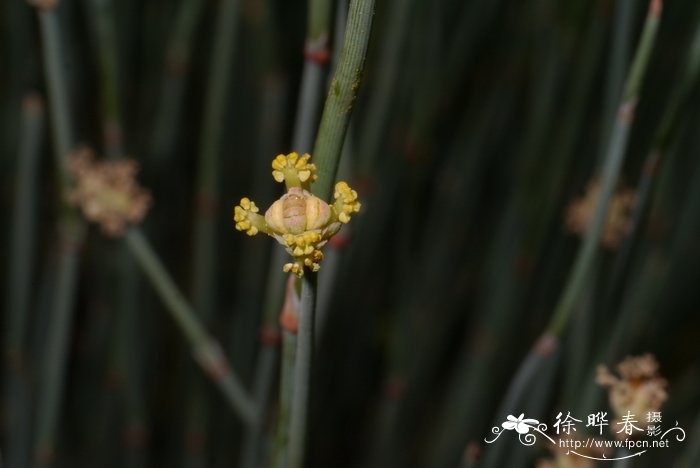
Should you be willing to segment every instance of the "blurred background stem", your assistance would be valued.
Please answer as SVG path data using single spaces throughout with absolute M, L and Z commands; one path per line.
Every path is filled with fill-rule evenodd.
M 318 169 L 318 178 L 313 186 L 314 194 L 322 199 L 329 199 L 333 187 L 345 136 L 350 120 L 353 105 L 360 87 L 362 72 L 370 36 L 374 6 L 374 0 L 354 0 L 350 2 L 345 37 L 337 66 L 324 107 L 313 153 L 315 163 Z M 316 298 L 316 274 L 309 272 L 302 279 L 302 285 L 293 397 L 290 419 L 289 450 L 288 454 L 289 468 L 298 468 L 305 466 L 304 457 L 307 434 L 308 405 L 311 391 L 312 363 L 314 352 L 314 334 Z
M 58 227 L 58 266 L 53 294 L 48 337 L 46 344 L 41 383 L 41 391 L 38 395 L 34 449 L 34 464 L 36 468 L 50 466 L 53 462 L 65 376 L 74 309 L 79 257 L 85 235 L 84 223 L 75 211 L 62 202 Z M 47 85 L 48 103 L 57 178 L 59 182 L 59 198 L 63 195 L 71 182 L 64 165 L 72 149 L 73 141 L 72 117 L 69 104 L 69 92 L 64 70 L 62 39 L 55 5 L 37 8 L 43 47 L 43 62 Z
M 220 162 L 223 145 L 233 79 L 233 67 L 237 42 L 240 2 L 236 0 L 224 0 L 218 5 L 217 18 L 209 62 L 205 102 L 202 111 L 202 125 L 199 137 L 197 179 L 193 246 L 192 289 L 194 307 L 205 325 L 210 324 L 216 308 L 217 280 L 215 261 L 217 257 L 217 245 L 216 228 L 220 219 L 219 198 Z M 187 467 L 205 467 L 204 454 L 208 445 L 209 409 L 203 382 L 197 375 L 191 379 L 188 402 L 186 427 Z
M 157 292 L 170 314 L 189 342 L 195 359 L 209 377 L 217 386 L 231 407 L 247 425 L 255 424 L 257 416 L 256 405 L 243 386 L 240 380 L 231 370 L 218 342 L 209 335 L 198 317 L 186 301 L 170 277 L 141 231 L 136 228 L 131 228 L 125 235 L 125 240 L 132 253 Z
M 31 292 L 35 285 L 34 268 L 36 244 L 37 192 L 39 172 L 39 157 L 43 145 L 45 124 L 44 102 L 38 94 L 32 93 L 26 95 L 22 104 L 19 145 L 17 152 L 15 198 L 11 221 L 12 233 L 8 252 L 9 286 L 6 303 L 4 364 L 5 372 L 3 410 L 3 429 L 8 438 L 2 457 L 7 466 L 26 467 L 31 424 L 26 416 L 31 408 L 30 397 L 31 393 L 29 367 L 26 353 L 29 324 L 34 303 Z

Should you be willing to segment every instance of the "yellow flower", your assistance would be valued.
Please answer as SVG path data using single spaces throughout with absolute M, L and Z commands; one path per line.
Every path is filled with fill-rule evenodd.
M 303 276 L 305 267 L 316 273 L 320 268 L 320 262 L 323 258 L 323 253 L 320 249 L 339 231 L 342 223 L 348 223 L 352 215 L 360 211 L 361 205 L 357 199 L 357 193 L 349 187 L 346 182 L 338 182 L 335 187 L 334 203 L 330 205 L 314 195 L 308 190 L 311 183 L 317 179 L 315 164 L 309 163 L 310 156 L 306 154 L 300 157 L 296 152 L 285 155 L 279 155 L 272 162 L 272 175 L 276 181 L 285 183 L 288 191 L 270 206 L 263 216 L 258 214 L 259 208 L 247 198 L 243 198 L 240 204 L 234 208 L 234 219 L 236 229 L 251 235 L 263 232 L 275 238 L 293 258 L 293 262 L 283 265 L 283 271 L 293 273 L 299 277 Z

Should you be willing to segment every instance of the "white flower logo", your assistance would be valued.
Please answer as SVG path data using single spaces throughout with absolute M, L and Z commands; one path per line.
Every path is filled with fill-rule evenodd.
M 535 419 L 524 419 L 524 413 L 521 413 L 517 418 L 512 415 L 507 415 L 507 421 L 502 423 L 502 427 L 507 430 L 516 430 L 520 434 L 527 434 L 531 428 L 536 428 L 539 423 L 539 421 Z

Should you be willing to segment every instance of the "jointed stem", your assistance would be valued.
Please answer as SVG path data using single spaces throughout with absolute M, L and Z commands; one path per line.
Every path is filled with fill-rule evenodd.
M 349 124 L 354 102 L 360 86 L 365 57 L 370 34 L 374 9 L 374 0 L 355 0 L 350 3 L 346 33 L 337 69 L 331 82 L 313 152 L 314 162 L 318 169 L 318 179 L 312 187 L 314 194 L 322 199 L 329 199 L 334 182 L 345 136 Z
M 303 466 L 303 461 L 307 430 L 308 408 L 311 390 L 311 375 L 313 364 L 314 340 L 314 329 L 317 291 L 317 274 L 306 274 L 302 280 L 301 302 L 299 312 L 297 343 L 294 377 L 294 389 L 292 401 L 292 409 L 289 432 L 289 451 L 288 456 L 289 468 L 299 468 Z
M 322 116 L 313 154 L 315 163 L 318 169 L 318 178 L 313 187 L 314 194 L 323 199 L 329 199 L 334 183 L 344 140 L 359 87 L 370 34 L 374 7 L 374 0 L 353 0 L 350 5 L 346 31 L 338 66 L 332 81 Z M 303 467 L 307 428 L 308 407 L 314 343 L 314 323 L 317 291 L 316 286 L 317 277 L 314 273 L 309 272 L 303 279 L 302 287 L 294 388 L 291 413 L 288 455 L 288 468 L 298 468 Z
M 257 418 L 256 406 L 238 378 L 230 368 L 218 342 L 209 335 L 165 269 L 140 230 L 132 227 L 125 235 L 125 240 L 146 275 L 153 285 L 167 309 L 192 346 L 194 356 L 198 363 L 219 388 L 232 407 L 245 423 L 249 425 L 254 425 Z
M 652 0 L 640 42 L 626 82 L 623 97 L 619 107 L 603 169 L 600 195 L 591 224 L 585 236 L 563 293 L 556 308 L 548 329 L 555 335 L 561 335 L 566 328 L 575 306 L 580 299 L 585 287 L 587 278 L 591 271 L 598 250 L 600 237 L 607 217 L 608 203 L 615 189 L 626 151 L 630 128 L 632 124 L 639 94 L 656 37 L 661 11 L 661 0 Z
M 48 339 L 43 372 L 42 388 L 37 409 L 37 424 L 35 440 L 35 462 L 37 467 L 50 465 L 56 436 L 60 404 L 65 376 L 65 367 L 73 313 L 80 250 L 85 234 L 84 224 L 73 209 L 63 204 L 59 221 L 59 254 L 57 280 L 52 299 Z M 67 189 L 71 179 L 63 165 L 72 148 L 73 131 L 71 127 L 71 117 L 63 58 L 60 29 L 54 5 L 48 8 L 39 8 L 38 13 L 43 49 L 43 60 L 46 73 L 47 90 L 57 176 L 62 190 Z

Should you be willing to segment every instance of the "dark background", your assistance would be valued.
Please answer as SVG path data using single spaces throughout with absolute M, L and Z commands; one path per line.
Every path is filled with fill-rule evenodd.
M 377 3 L 363 83 L 345 144 L 339 175 L 358 190 L 363 210 L 342 234 L 344 242 L 328 249 L 321 273 L 321 303 L 309 447 L 309 467 L 456 467 L 469 443 L 469 458 L 483 450 L 491 427 L 505 420 L 499 409 L 520 365 L 549 323 L 582 242 L 565 229 L 566 208 L 601 170 L 626 76 L 648 11 L 642 0 L 389 0 Z M 214 388 L 207 385 L 199 424 L 191 417 L 192 381 L 201 379 L 184 340 L 137 269 L 128 288 L 119 279 L 119 259 L 129 253 L 92 226 L 80 256 L 63 382 L 58 390 L 45 382 L 43 363 L 52 326 L 52 292 L 57 287 L 58 223 L 62 194 L 56 181 L 50 115 L 30 138 L 39 143 L 34 198 L 18 204 L 17 162 L 22 142 L 22 103 L 29 92 L 47 99 L 42 40 L 35 10 L 23 2 L 6 0 L 0 6 L 0 194 L 3 292 L 13 289 L 11 229 L 21 212 L 32 211 L 36 221 L 29 238 L 28 304 L 20 311 L 5 299 L 3 332 L 8 343 L 13 315 L 28 317 L 19 355 L 6 352 L 4 423 L 0 448 L 9 468 L 26 466 L 36 456 L 37 402 L 46 391 L 59 394 L 54 466 L 238 466 L 244 431 Z M 697 466 L 700 430 L 694 430 L 700 387 L 698 308 L 700 207 L 697 75 L 690 64 L 700 56 L 690 45 L 700 29 L 700 6 L 689 0 L 666 2 L 628 143 L 621 181 L 644 201 L 643 215 L 615 249 L 600 248 L 591 276 L 554 353 L 544 357 L 528 387 L 520 390 L 517 410 L 551 425 L 558 410 L 584 416 L 608 408 L 603 389 L 595 390 L 594 369 L 600 362 L 612 367 L 628 354 L 654 353 L 669 384 L 669 399 L 663 409 L 668 427 L 677 419 L 689 438 L 635 459 L 631 466 Z M 205 1 L 184 38 L 188 61 L 172 54 L 176 15 L 194 0 L 61 0 L 57 8 L 74 139 L 107 155 L 102 125 L 111 118 L 104 90 L 113 82 L 124 154 L 141 163 L 140 182 L 150 190 L 154 204 L 142 228 L 186 297 L 192 294 L 194 235 L 198 212 L 197 175 L 219 2 Z M 214 298 L 207 324 L 250 389 L 260 353 L 257 339 L 270 284 L 267 272 L 281 269 L 270 252 L 280 248 L 271 238 L 248 238 L 233 229 L 232 207 L 245 195 L 264 208 L 281 194 L 268 172 L 275 154 L 310 150 L 292 146 L 303 66 L 307 5 L 300 1 L 239 1 L 220 145 L 212 279 Z M 529 466 L 549 454 L 539 446 L 516 450 L 502 439 L 482 453 L 500 450 L 495 466 Z M 679 104 L 657 171 L 645 180 L 645 161 L 658 144 L 657 132 L 676 94 Z M 273 450 L 278 390 L 273 389 L 263 453 Z M 100 42 L 103 27 L 113 28 L 113 49 Z M 101 60 L 107 54 L 115 58 L 105 74 Z M 330 47 L 337 51 L 342 40 L 332 33 Z M 332 1 L 335 16 L 345 6 Z

